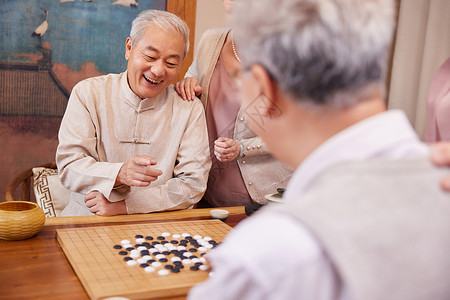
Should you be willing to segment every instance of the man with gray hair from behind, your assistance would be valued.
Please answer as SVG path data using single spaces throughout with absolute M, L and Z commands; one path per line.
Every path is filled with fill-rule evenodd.
M 284 299 L 409 300 L 450 299 L 450 234 L 450 197 L 436 183 L 447 172 L 431 165 L 428 147 L 421 142 L 401 110 L 386 111 L 384 88 L 384 75 L 394 27 L 394 6 L 392 0 L 236 0 L 233 15 L 233 26 L 244 70 L 239 80 L 242 85 L 243 100 L 248 114 L 247 123 L 264 140 L 275 157 L 297 168 L 283 196 L 284 204 L 269 204 L 241 223 L 207 257 L 213 268 L 213 276 L 190 291 L 189 299 Z

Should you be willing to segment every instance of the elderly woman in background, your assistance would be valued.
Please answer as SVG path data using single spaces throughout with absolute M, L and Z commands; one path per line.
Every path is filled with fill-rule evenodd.
M 199 44 L 196 58 L 186 74 L 184 79 L 175 85 L 177 92 L 186 100 L 193 100 L 196 96 L 200 96 L 201 102 L 205 106 L 212 162 L 212 166 L 204 199 L 199 204 L 205 206 L 231 206 L 268 203 L 264 195 L 276 193 L 277 189 L 285 186 L 292 173 L 293 169 L 277 160 L 269 153 L 265 145 L 246 124 L 246 119 L 251 118 L 260 119 L 260 116 L 250 115 L 241 104 L 239 89 L 232 77 L 238 76 L 240 68 L 240 58 L 234 42 L 232 28 L 214 28 L 205 32 Z M 224 0 L 223 4 L 227 16 L 231 11 L 234 0 Z M 261 122 L 261 127 L 266 126 Z

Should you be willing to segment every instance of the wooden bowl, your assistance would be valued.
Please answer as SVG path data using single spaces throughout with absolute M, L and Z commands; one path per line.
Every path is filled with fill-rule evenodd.
M 21 240 L 29 238 L 40 232 L 45 222 L 45 215 L 43 211 L 36 203 L 25 201 L 8 201 L 0 203 L 0 239 L 9 240 Z

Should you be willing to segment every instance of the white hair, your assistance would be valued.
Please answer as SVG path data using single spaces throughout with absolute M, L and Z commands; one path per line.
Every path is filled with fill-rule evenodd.
M 235 0 L 232 20 L 236 39 L 245 69 L 254 64 L 262 65 L 283 91 L 302 103 L 322 106 L 349 107 L 361 98 L 361 92 L 375 84 L 384 89 L 383 79 L 394 27 L 394 6 L 391 0 Z
M 144 33 L 148 26 L 154 24 L 165 30 L 171 31 L 181 35 L 185 43 L 185 50 L 184 55 L 185 57 L 189 49 L 189 28 L 186 23 L 182 19 L 175 15 L 171 13 L 166 11 L 156 10 L 146 10 L 139 13 L 137 17 L 133 20 L 131 29 L 130 33 L 130 37 L 133 45 L 135 45 L 142 37 Z

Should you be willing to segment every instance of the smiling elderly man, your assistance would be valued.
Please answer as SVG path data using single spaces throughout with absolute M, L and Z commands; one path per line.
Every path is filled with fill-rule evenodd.
M 205 119 L 202 104 L 198 101 L 184 102 L 170 85 L 175 80 L 189 46 L 189 30 L 186 23 L 173 14 L 163 11 L 149 10 L 140 13 L 133 22 L 130 34 L 126 41 L 126 52 L 125 57 L 128 61 L 127 71 L 120 74 L 111 74 L 83 80 L 74 87 L 61 125 L 56 159 L 62 183 L 72 191 L 70 201 L 61 215 L 110 215 L 140 213 L 187 208 L 199 201 L 204 193 L 211 163 L 209 153 Z

